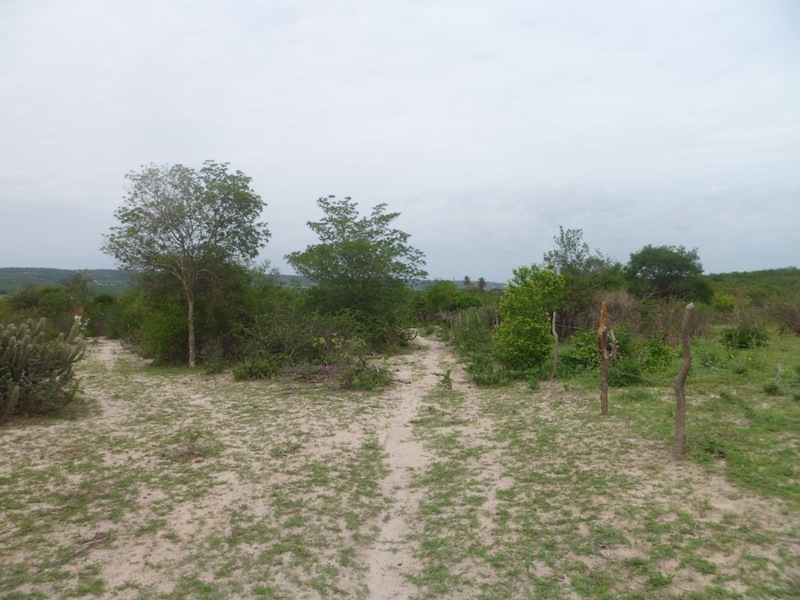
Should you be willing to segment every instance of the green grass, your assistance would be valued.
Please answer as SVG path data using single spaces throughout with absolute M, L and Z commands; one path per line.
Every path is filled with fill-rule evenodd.
M 421 531 L 415 538 L 424 570 L 412 580 L 420 587 L 419 598 L 432 598 L 461 589 L 465 597 L 496 598 L 707 598 L 792 597 L 800 587 L 800 500 L 798 486 L 799 402 L 787 393 L 773 398 L 761 391 L 762 383 L 780 369 L 782 385 L 791 390 L 798 372 L 798 339 L 780 337 L 768 348 L 719 359 L 709 368 L 694 366 L 687 385 L 690 460 L 676 464 L 671 457 L 674 399 L 671 387 L 680 362 L 676 360 L 664 373 L 649 374 L 644 385 L 611 390 L 611 416 L 599 416 L 599 383 L 590 375 L 532 389 L 522 384 L 497 390 L 433 390 L 425 400 L 416 423 L 417 434 L 436 458 L 416 483 L 425 491 L 420 506 Z M 713 342 L 700 341 L 694 351 L 720 352 Z M 476 421 L 494 433 L 488 437 L 474 434 Z M 740 364 L 745 364 L 753 379 L 740 377 Z M 715 482 L 721 477 L 728 479 L 729 488 Z

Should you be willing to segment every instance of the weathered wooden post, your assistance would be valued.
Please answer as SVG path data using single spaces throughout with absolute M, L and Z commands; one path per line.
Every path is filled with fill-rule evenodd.
M 686 432 L 685 427 L 686 405 L 685 383 L 692 363 L 692 357 L 689 342 L 689 326 L 691 315 L 693 308 L 693 303 L 689 303 L 686 307 L 683 318 L 681 333 L 681 341 L 683 353 L 683 360 L 681 368 L 674 387 L 676 399 L 675 424 L 674 455 L 676 460 L 682 458 L 686 453 Z
M 601 361 L 601 415 L 608 415 L 608 363 L 606 319 L 607 315 L 607 306 L 604 301 L 601 306 L 600 319 L 600 324 L 598 330 L 598 351 Z
M 554 311 L 552 314 L 552 320 L 551 329 L 554 340 L 553 367 L 551 378 L 552 381 L 555 381 L 557 377 L 558 364 L 559 352 L 559 339 L 556 328 L 556 321 L 557 313 Z

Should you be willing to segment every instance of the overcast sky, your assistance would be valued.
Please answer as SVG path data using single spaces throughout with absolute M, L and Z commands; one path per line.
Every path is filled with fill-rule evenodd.
M 124 174 L 150 163 L 199 167 L 210 158 L 252 176 L 254 189 L 268 205 L 263 216 L 274 235 L 260 257 L 291 274 L 283 256 L 317 241 L 305 223 L 322 217 L 315 200 L 325 195 L 351 196 L 365 212 L 379 202 L 402 214 L 396 223 L 425 254 L 431 278 L 506 280 L 517 266 L 541 262 L 560 226 L 583 230 L 584 242 L 623 262 L 646 244 L 697 247 L 707 273 L 800 266 L 800 0 L 481 0 L 186 0 L 1 0 L 0 5 L 0 267 L 114 268 L 114 261 L 99 250 L 127 191 Z

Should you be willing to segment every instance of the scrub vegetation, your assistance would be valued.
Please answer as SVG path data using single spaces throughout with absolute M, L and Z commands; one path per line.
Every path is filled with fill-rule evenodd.
M 467 276 L 461 282 L 425 281 L 424 257 L 393 224 L 398 216 L 381 203 L 362 217 L 352 199 L 320 198 L 321 219 L 308 224 L 320 241 L 286 257 L 314 285 L 286 286 L 266 264 L 258 268 L 246 261 L 268 236 L 266 225 L 254 221 L 261 203 L 244 175 L 210 162 L 202 171 L 154 167 L 130 176 L 134 186 L 107 249 L 125 260 L 145 257 L 133 288 L 121 295 L 100 294 L 85 273 L 39 287 L 22 287 L 0 298 L 0 593 L 5 598 L 514 598 L 783 598 L 800 596 L 800 345 L 797 326 L 798 270 L 704 276 L 697 249 L 646 246 L 624 266 L 588 247 L 580 230 L 561 230 L 540 263 L 518 267 L 504 290 Z M 686 459 L 673 459 L 676 376 L 683 363 L 680 335 L 688 335 L 692 358 L 687 384 Z M 215 243 L 216 228 L 235 207 L 251 243 L 238 254 Z M 599 414 L 601 357 L 608 357 L 609 415 Z M 197 238 L 190 194 L 209 218 Z M 152 199 L 187 186 L 164 211 Z M 142 211 L 169 217 L 139 228 Z M 606 347 L 597 347 L 601 305 L 604 317 Z M 680 330 L 687 302 L 696 303 L 684 330 Z M 188 246 L 172 249 L 163 240 L 188 239 Z M 163 225 L 188 235 L 163 238 Z

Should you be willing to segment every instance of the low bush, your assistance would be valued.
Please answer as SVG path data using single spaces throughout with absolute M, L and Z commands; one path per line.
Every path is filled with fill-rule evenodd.
M 767 347 L 769 335 L 767 331 L 764 327 L 753 325 L 742 325 L 737 327 L 725 329 L 722 334 L 721 339 L 722 344 L 729 348 L 746 349 L 750 348 Z
M 637 384 L 643 382 L 642 365 L 637 361 L 630 358 L 624 358 L 611 366 L 609 370 L 608 381 L 609 385 L 613 387 L 625 387 Z
M 367 391 L 390 385 L 392 381 L 391 373 L 387 369 L 371 364 L 365 359 L 361 358 L 357 362 L 342 373 L 339 377 L 339 381 L 342 388 L 354 390 L 365 390 Z
M 36 323 L 0 325 L 0 423 L 16 415 L 28 415 L 48 412 L 73 403 L 77 393 L 77 384 L 74 380 L 73 365 L 83 357 L 84 347 L 77 339 L 79 327 L 76 322 L 67 336 L 60 334 L 56 337 L 47 334 L 44 319 Z
M 270 379 L 276 376 L 281 370 L 281 362 L 279 357 L 273 356 L 265 358 L 257 358 L 249 357 L 244 359 L 241 363 L 234 367 L 232 372 L 234 379 L 238 380 L 261 379 Z

